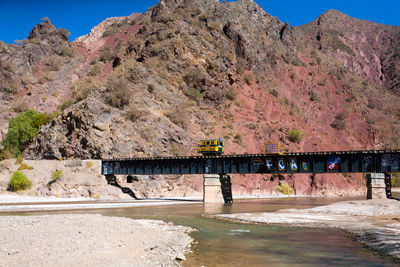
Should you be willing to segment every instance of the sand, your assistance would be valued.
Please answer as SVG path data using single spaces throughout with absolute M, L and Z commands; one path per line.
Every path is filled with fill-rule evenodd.
M 161 221 L 151 220 L 136 220 L 119 217 L 108 217 L 99 215 L 77 214 L 63 214 L 59 215 L 23 216 L 0 216 L 0 266 L 7 266 L 178 266 L 180 261 L 185 259 L 185 253 L 188 253 L 192 240 L 188 233 L 192 231 L 190 227 L 179 226 Z

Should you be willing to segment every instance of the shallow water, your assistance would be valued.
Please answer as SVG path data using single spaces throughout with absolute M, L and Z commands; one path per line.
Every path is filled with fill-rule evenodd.
M 257 200 L 235 200 L 234 205 L 206 205 L 200 204 L 153 207 L 141 207 L 117 209 L 73 211 L 68 213 L 98 213 L 108 216 L 119 216 L 137 219 L 160 219 L 196 228 L 197 232 L 192 233 L 192 237 L 198 242 L 193 248 L 193 253 L 188 255 L 186 261 L 182 264 L 186 266 L 293 266 L 395 266 L 392 258 L 375 254 L 354 240 L 351 235 L 339 230 L 329 229 L 317 229 L 260 225 L 253 225 L 230 223 L 204 217 L 203 214 L 214 214 L 229 213 L 274 211 L 287 208 L 308 208 L 345 200 L 344 198 L 338 199 L 310 198 L 283 198 L 281 199 Z M 39 212 L 30 212 L 28 213 L 18 213 L 19 215 L 40 214 Z

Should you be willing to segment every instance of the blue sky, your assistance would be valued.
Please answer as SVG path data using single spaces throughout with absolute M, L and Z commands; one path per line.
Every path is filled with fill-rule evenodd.
M 70 40 L 88 33 L 93 27 L 108 17 L 117 16 L 125 16 L 135 12 L 143 12 L 153 5 L 157 4 L 158 0 L 79 0 L 55 0 L 51 1 L 47 0 L 0 0 L 0 15 L 1 19 L 0 30 L 0 40 L 8 43 L 27 38 L 31 29 L 44 17 L 49 17 L 54 25 L 58 28 L 63 28 L 68 29 L 71 33 Z M 308 23 L 327 10 L 332 9 L 339 10 L 353 17 L 396 26 L 400 25 L 400 1 L 390 0 L 373 1 L 367 0 L 338 0 L 334 1 L 322 0 L 318 1 L 312 0 L 297 1 L 293 0 L 280 1 L 254 0 L 268 13 L 277 17 L 284 22 L 288 21 L 292 27 Z

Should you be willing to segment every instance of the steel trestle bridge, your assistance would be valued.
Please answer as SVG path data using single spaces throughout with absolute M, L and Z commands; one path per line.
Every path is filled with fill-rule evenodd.
M 251 154 L 229 155 L 194 156 L 172 157 L 158 157 L 138 158 L 116 159 L 102 159 L 102 174 L 107 176 L 116 175 L 173 175 L 196 174 L 251 174 L 300 173 L 379 173 L 400 172 L 400 150 L 363 150 L 361 151 L 342 151 L 320 152 L 298 152 L 286 153 L 282 155 L 276 154 Z

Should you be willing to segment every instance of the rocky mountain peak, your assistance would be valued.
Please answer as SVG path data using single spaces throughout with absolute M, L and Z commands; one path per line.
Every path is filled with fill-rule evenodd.
M 42 22 L 37 24 L 30 32 L 29 37 L 28 35 L 28 40 L 33 40 L 33 39 L 41 41 L 44 41 L 50 44 L 55 44 L 59 45 L 66 42 L 69 42 L 68 37 L 69 33 L 67 30 L 63 29 L 57 29 L 51 22 L 48 18 L 44 18 Z

